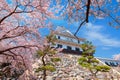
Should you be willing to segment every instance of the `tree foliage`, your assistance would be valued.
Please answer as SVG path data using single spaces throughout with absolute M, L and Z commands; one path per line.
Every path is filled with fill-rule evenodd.
M 97 78 L 96 74 L 99 72 L 109 72 L 110 68 L 109 66 L 105 65 L 101 65 L 99 61 L 94 57 L 95 49 L 95 48 L 92 44 L 92 43 L 87 41 L 88 42 L 86 42 L 83 44 L 81 44 L 82 51 L 83 49 L 82 56 L 78 59 L 78 63 L 83 67 L 84 67 L 90 71 L 90 73 L 95 77 L 93 78 Z
M 9 63 L 12 65 L 5 66 L 3 69 L 3 67 L 0 69 L 2 73 L 2 74 L 10 74 L 6 78 L 15 74 L 19 72 L 24 71 L 20 74 L 19 79 L 26 80 L 28 79 L 24 76 L 28 76 L 29 75 L 25 72 L 27 71 L 31 72 L 32 70 L 32 65 L 34 60 L 33 58 L 34 52 L 35 54 L 37 49 L 38 50 L 41 46 L 42 45 L 41 40 L 42 42 L 41 36 L 39 30 L 41 28 L 51 26 L 48 21 L 46 23 L 46 20 L 50 17 L 54 17 L 52 12 L 50 10 L 49 12 L 50 6 L 50 4 L 51 0 L 0 0 L 0 66 L 2 66 L 5 64 Z M 5 70 L 7 69 L 8 71 L 8 67 L 10 68 L 9 71 L 9 73 Z M 0 75 L 0 77 L 4 76 L 4 75 Z M 15 76 L 17 76 L 16 74 Z
M 39 66 L 36 70 L 36 72 L 43 72 L 43 77 L 42 75 L 43 80 L 46 80 L 47 72 L 48 71 L 52 72 L 56 70 L 55 67 L 55 63 L 59 61 L 60 61 L 62 60 L 54 55 L 59 52 L 58 51 L 57 49 L 52 47 L 55 43 L 56 39 L 56 37 L 54 35 L 50 34 L 50 35 L 46 37 L 46 42 L 44 44 L 42 49 L 38 50 L 37 55 L 37 57 L 43 62 L 39 64 L 41 64 L 41 66 Z

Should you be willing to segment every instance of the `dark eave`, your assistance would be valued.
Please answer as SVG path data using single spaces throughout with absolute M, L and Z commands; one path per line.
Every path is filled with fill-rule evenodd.
M 65 53 L 66 54 L 70 54 L 77 55 L 81 55 L 83 53 L 81 51 L 77 51 L 65 49 L 64 48 L 61 52 Z

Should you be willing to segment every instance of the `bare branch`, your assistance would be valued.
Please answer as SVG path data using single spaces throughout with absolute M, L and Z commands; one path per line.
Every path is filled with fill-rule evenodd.
M 74 34 L 75 37 L 76 35 L 80 29 L 82 25 L 87 21 L 85 19 L 84 22 L 83 20 Z

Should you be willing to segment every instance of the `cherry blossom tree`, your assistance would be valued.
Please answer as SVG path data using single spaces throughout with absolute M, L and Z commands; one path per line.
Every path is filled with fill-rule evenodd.
M 56 5 L 54 11 L 59 13 L 57 14 L 65 17 L 64 18 L 70 21 L 70 22 L 79 21 L 80 23 L 80 24 L 76 32 L 75 31 L 75 35 L 77 34 L 81 26 L 86 23 L 96 21 L 94 20 L 101 19 L 106 19 L 106 22 L 112 26 L 116 28 L 119 28 L 120 26 L 120 0 L 66 0 L 62 1 L 64 0 L 59 1 L 61 0 L 56 0 L 56 4 L 53 5 Z
M 50 5 L 51 0 L 0 0 L 0 78 L 3 79 L 7 78 L 12 79 L 14 78 L 15 79 L 27 80 L 28 74 L 32 69 L 32 66 L 33 56 L 36 51 L 36 50 L 40 49 L 42 44 L 40 38 L 41 40 L 41 37 L 39 31 L 40 28 L 47 27 L 49 26 L 49 22 L 47 25 L 46 22 L 47 18 L 52 17 L 54 17 L 51 11 L 49 11 Z M 31 74 L 30 72 L 29 74 Z M 29 72 L 26 72 L 27 71 Z M 31 75 L 30 76 L 31 78 Z

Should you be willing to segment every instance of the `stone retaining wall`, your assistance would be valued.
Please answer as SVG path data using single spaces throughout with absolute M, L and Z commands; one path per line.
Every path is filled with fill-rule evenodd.
M 77 62 L 77 61 L 80 56 L 80 55 L 67 54 L 59 53 L 57 56 L 61 58 L 61 62 L 58 62 L 56 65 L 56 71 L 51 73 L 48 73 L 47 80 L 93 80 L 91 79 L 92 77 L 89 71 L 84 68 L 81 67 Z M 99 79 L 100 80 L 120 80 L 120 75 L 116 75 L 118 74 L 114 72 L 116 71 L 111 70 L 108 74 L 108 72 L 102 73 L 99 72 L 97 75 L 97 76 Z M 113 77 L 114 79 L 111 78 Z

